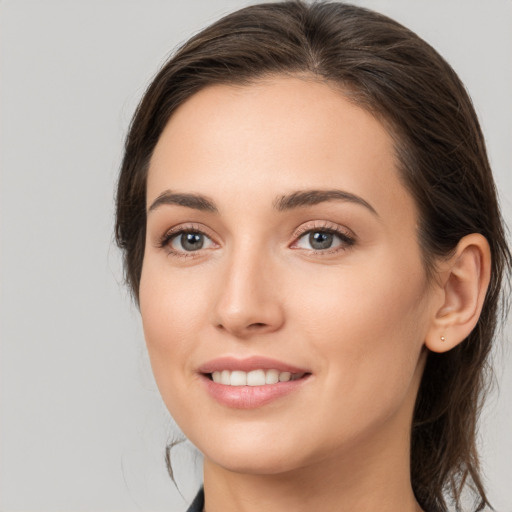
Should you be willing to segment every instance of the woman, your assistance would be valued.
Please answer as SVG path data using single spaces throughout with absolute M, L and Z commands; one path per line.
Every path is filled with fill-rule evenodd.
M 125 257 L 127 280 L 140 307 L 153 372 L 166 406 L 185 434 L 204 455 L 204 489 L 189 510 L 318 510 L 441 511 L 453 500 L 459 508 L 465 483 L 475 500 L 474 511 L 489 505 L 481 479 L 475 445 L 476 424 L 485 382 L 485 366 L 496 326 L 503 275 L 511 262 L 481 131 L 469 98 L 453 70 L 430 46 L 396 22 L 370 11 L 338 3 L 286 2 L 254 6 L 232 13 L 191 39 L 164 65 L 141 101 L 128 134 L 118 189 L 116 235 Z

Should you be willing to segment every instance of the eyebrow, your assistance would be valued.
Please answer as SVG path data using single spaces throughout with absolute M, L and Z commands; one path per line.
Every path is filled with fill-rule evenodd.
M 372 205 L 362 198 L 354 194 L 345 191 L 334 189 L 329 190 L 310 190 L 298 191 L 285 195 L 277 197 L 273 202 L 274 209 L 281 212 L 310 206 L 331 201 L 340 201 L 347 202 L 363 206 L 376 216 L 379 215 Z M 187 207 L 192 209 L 214 213 L 218 213 L 219 211 L 213 200 L 203 195 L 187 193 L 174 193 L 170 190 L 166 190 L 156 198 L 149 208 L 148 213 L 156 209 L 162 205 L 177 205 Z
M 295 192 L 288 195 L 284 195 L 276 199 L 273 204 L 278 211 L 283 211 L 301 207 L 305 207 L 318 204 L 324 202 L 333 201 L 340 201 L 352 203 L 363 206 L 375 215 L 379 215 L 372 205 L 362 198 L 354 194 L 345 191 L 334 189 L 330 190 L 308 190 Z
M 201 211 L 205 211 L 209 212 L 218 213 L 218 209 L 215 205 L 214 201 L 204 196 L 198 194 L 182 193 L 173 193 L 168 189 L 158 196 L 148 209 L 148 213 L 156 209 L 162 205 L 178 205 Z

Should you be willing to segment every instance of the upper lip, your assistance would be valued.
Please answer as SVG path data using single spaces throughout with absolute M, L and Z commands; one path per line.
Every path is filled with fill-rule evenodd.
M 259 369 L 267 370 L 274 369 L 281 372 L 300 373 L 309 373 L 308 370 L 274 359 L 262 356 L 253 356 L 246 358 L 237 358 L 230 356 L 226 356 L 211 360 L 203 364 L 198 368 L 198 372 L 205 374 L 213 373 L 215 371 L 229 370 L 234 371 L 238 370 L 247 372 Z

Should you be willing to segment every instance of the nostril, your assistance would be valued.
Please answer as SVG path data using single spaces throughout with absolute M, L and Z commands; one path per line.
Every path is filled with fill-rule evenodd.
M 250 324 L 249 327 L 251 329 L 258 329 L 266 326 L 266 324 L 264 323 L 252 323 L 254 324 Z

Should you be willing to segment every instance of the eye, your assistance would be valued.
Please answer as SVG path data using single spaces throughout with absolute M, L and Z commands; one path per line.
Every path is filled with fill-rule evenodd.
M 163 238 L 160 244 L 161 247 L 166 247 L 171 254 L 184 255 L 204 249 L 210 248 L 214 246 L 214 242 L 205 234 L 197 230 L 192 230 L 180 229 L 180 230 L 167 233 Z
M 356 240 L 340 230 L 332 228 L 313 228 L 303 232 L 298 238 L 293 247 L 296 248 L 322 252 L 336 252 L 336 250 L 342 250 L 347 248 L 354 244 Z

